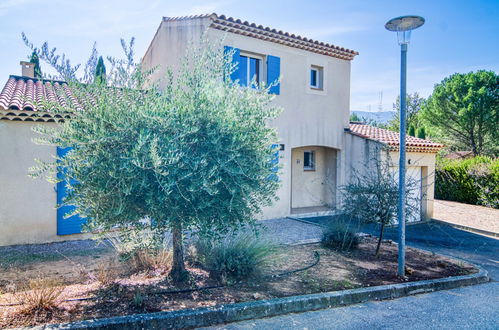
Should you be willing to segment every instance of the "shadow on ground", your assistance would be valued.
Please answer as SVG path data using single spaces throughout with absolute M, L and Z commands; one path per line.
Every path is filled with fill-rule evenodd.
M 458 229 L 446 224 L 431 221 L 423 223 L 407 225 L 406 230 L 406 243 L 411 246 L 428 250 L 437 253 L 463 259 L 477 264 L 486 269 L 493 280 L 499 280 L 499 240 L 489 237 Z M 376 236 L 379 234 L 379 226 L 372 224 L 359 224 L 360 231 L 366 233 Z M 332 221 L 337 221 L 337 218 L 329 216 L 307 218 L 306 220 L 315 224 L 324 225 Z M 384 238 L 398 242 L 398 227 L 389 227 L 385 229 Z

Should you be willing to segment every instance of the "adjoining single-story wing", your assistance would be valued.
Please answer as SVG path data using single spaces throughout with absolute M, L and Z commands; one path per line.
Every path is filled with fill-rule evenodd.
M 434 187 L 435 158 L 437 153 L 444 145 L 437 143 L 408 135 L 406 137 L 406 179 L 418 184 L 413 193 L 415 198 L 413 207 L 419 211 L 412 214 L 408 220 L 410 222 L 422 221 L 431 219 L 433 212 Z M 344 130 L 348 133 L 347 143 L 352 151 L 348 160 L 351 165 L 351 170 L 361 170 L 366 167 L 363 165 L 373 161 L 373 157 L 380 157 L 380 159 L 384 159 L 388 158 L 389 163 L 394 172 L 394 176 L 398 179 L 399 161 L 399 152 L 400 144 L 399 133 L 358 122 L 351 122 L 349 128 Z
M 0 222 L 2 229 L 0 233 L 0 246 L 5 245 L 32 243 L 42 243 L 87 238 L 90 234 L 81 234 L 81 227 L 84 220 L 76 215 L 66 219 L 64 215 L 72 207 L 66 206 L 57 209 L 66 194 L 66 185 L 62 182 L 55 185 L 41 178 L 35 180 L 28 176 L 29 169 L 36 165 L 35 159 L 46 161 L 53 161 L 55 155 L 61 156 L 67 150 L 55 146 L 37 145 L 32 141 L 39 136 L 32 130 L 35 125 L 43 125 L 56 126 L 58 121 L 66 119 L 60 115 L 45 109 L 38 109 L 37 104 L 44 100 L 62 105 L 75 100 L 66 82 L 36 79 L 31 76 L 10 76 L 0 94 L 0 153 L 2 161 L 0 172 Z M 62 173 L 56 173 L 60 178 Z M 22 62 L 24 66 L 29 64 Z

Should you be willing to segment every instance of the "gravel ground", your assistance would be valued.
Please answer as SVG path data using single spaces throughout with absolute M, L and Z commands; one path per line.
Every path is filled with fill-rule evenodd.
M 48 254 L 59 253 L 59 252 L 64 254 L 82 250 L 86 250 L 99 249 L 105 248 L 105 246 L 94 240 L 88 239 L 84 240 L 78 240 L 59 242 L 40 244 L 13 245 L 11 246 L 0 246 L 0 255 L 4 257 L 13 255 L 34 254 Z
M 286 218 L 282 218 L 280 219 L 275 219 L 263 221 L 261 222 L 268 230 L 263 234 L 270 239 L 273 243 L 280 244 L 289 244 L 291 245 L 318 242 L 322 234 L 322 228 L 318 226 L 299 221 Z
M 434 205 L 434 219 L 446 222 L 450 224 L 460 225 L 496 233 L 499 233 L 499 210 L 491 208 L 448 201 L 439 200 L 435 200 Z
M 282 218 L 263 221 L 261 223 L 266 229 L 262 230 L 262 235 L 267 238 L 272 242 L 276 244 L 300 244 L 312 242 L 317 242 L 321 236 L 322 231 L 320 227 L 291 219 Z M 36 254 L 38 255 L 58 253 L 65 254 L 70 254 L 74 252 L 86 250 L 90 252 L 94 249 L 101 249 L 107 247 L 94 240 L 88 239 L 86 240 L 81 240 L 40 244 L 17 245 L 0 247 L 0 255 L 6 257 L 19 255 Z

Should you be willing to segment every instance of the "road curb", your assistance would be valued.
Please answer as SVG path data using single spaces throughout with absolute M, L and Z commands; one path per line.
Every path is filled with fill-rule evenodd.
M 431 219 L 432 222 L 437 222 L 435 223 L 443 224 L 459 229 L 482 235 L 491 236 L 495 238 L 499 238 L 499 233 L 494 232 L 475 228 L 463 225 L 456 224 L 440 220 L 435 219 Z
M 159 329 L 194 328 L 275 316 L 291 313 L 299 313 L 372 301 L 391 299 L 431 292 L 484 283 L 489 281 L 488 272 L 477 265 L 471 264 L 480 271 L 474 274 L 447 278 L 395 284 L 323 293 L 305 295 L 216 306 L 212 307 L 177 311 L 130 315 L 101 319 L 88 320 L 70 323 L 38 326 L 33 329 L 124 329 Z

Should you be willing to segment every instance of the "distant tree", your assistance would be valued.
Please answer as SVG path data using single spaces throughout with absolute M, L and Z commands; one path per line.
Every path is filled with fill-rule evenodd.
M 426 139 L 426 133 L 425 128 L 426 127 L 422 126 L 417 129 L 417 137 L 422 139 Z
M 412 124 L 416 130 L 420 125 L 418 117 L 424 103 L 425 103 L 425 99 L 419 96 L 420 95 L 416 92 L 412 94 L 407 94 L 406 125 L 408 130 Z M 396 113 L 393 119 L 388 122 L 387 127 L 390 130 L 399 132 L 400 116 L 400 96 L 398 96 L 395 103 L 393 105 L 393 109 Z
M 434 90 L 422 112 L 422 118 L 435 136 L 454 150 L 472 150 L 474 155 L 481 155 L 486 154 L 495 155 L 499 154 L 499 76 L 493 71 L 482 70 L 465 74 L 458 73 L 451 75 L 435 86 Z
M 354 122 L 361 122 L 361 118 L 355 113 L 351 113 L 350 116 L 349 121 Z
M 96 66 L 95 71 L 95 78 L 94 78 L 96 83 L 104 83 L 105 85 L 106 79 L 106 69 L 102 56 L 99 56 Z
M 416 135 L 416 130 L 415 126 L 411 124 L 409 127 L 408 134 L 410 136 L 411 136 L 415 137 Z
M 362 117 L 361 120 L 361 122 L 365 123 L 365 124 L 380 128 L 385 129 L 387 129 L 387 124 L 384 123 L 371 118 Z
M 173 258 L 170 276 L 175 282 L 184 281 L 188 274 L 185 267 L 183 240 L 185 231 L 195 231 L 206 236 L 216 237 L 255 223 L 255 216 L 275 200 L 279 182 L 274 180 L 276 165 L 271 161 L 275 158 L 277 134 L 267 123 L 278 115 L 280 110 L 272 104 L 272 96 L 264 85 L 257 89 L 241 87 L 227 78 L 234 69 L 231 54 L 224 55 L 221 43 L 202 42 L 187 53 L 177 73 L 167 72 L 165 89 L 160 89 L 158 84 L 148 85 L 151 72 L 144 72 L 133 60 L 133 39 L 129 45 L 122 41 L 126 58 L 110 59 L 112 70 L 107 74 L 107 85 L 95 83 L 86 73 L 84 78 L 77 78 L 77 68 L 70 66 L 65 56 L 56 56 L 53 51 L 43 52 L 43 59 L 52 65 L 67 82 L 69 87 L 84 109 L 71 103 L 49 105 L 57 113 L 76 114 L 52 127 L 39 127 L 38 132 L 43 134 L 41 143 L 73 148 L 66 155 L 48 163 L 40 163 L 32 175 L 39 176 L 58 167 L 65 168 L 65 182 L 70 191 L 63 204 L 76 206 L 76 212 L 86 218 L 90 229 L 105 231 L 127 228 L 139 231 L 149 229 L 163 236 L 167 230 L 172 234 Z
M 34 74 L 35 78 L 41 79 L 43 76 L 41 71 L 41 67 L 39 61 L 39 57 L 36 51 L 33 51 L 30 57 L 30 62 L 35 64 L 34 69 Z
M 372 118 L 364 117 L 366 116 L 359 117 L 358 115 L 354 114 L 352 114 L 350 118 L 350 121 L 353 122 L 359 122 L 368 125 L 381 128 L 386 128 L 386 124 L 383 123 Z

